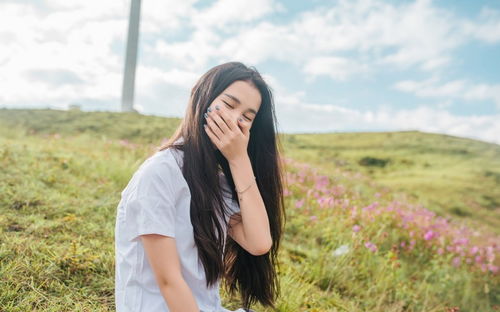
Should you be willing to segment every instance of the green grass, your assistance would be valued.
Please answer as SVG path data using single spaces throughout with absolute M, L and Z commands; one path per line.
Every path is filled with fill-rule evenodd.
M 500 305 L 500 284 L 498 275 L 471 265 L 452 266 L 453 253 L 436 254 L 439 242 L 422 240 L 421 223 L 411 224 L 410 229 L 402 229 L 394 213 L 384 210 L 379 214 L 359 210 L 376 202 L 382 207 L 389 207 L 398 200 L 404 209 L 411 209 L 411 203 L 421 203 L 445 216 L 460 208 L 464 215 L 455 218 L 485 228 L 473 243 L 488 245 L 499 238 L 489 233 L 498 222 L 498 145 L 440 135 L 415 132 L 389 133 L 284 135 L 286 157 L 295 159 L 288 166 L 287 223 L 280 256 L 281 295 L 277 303 L 278 311 L 444 311 L 452 307 L 460 307 L 460 311 L 492 311 Z M 181 120 L 125 113 L 71 112 L 42 110 L 0 110 L 0 260 L 0 311 L 114 311 L 114 230 L 116 209 L 121 192 L 136 169 L 175 128 Z M 325 197 L 333 187 L 338 193 L 336 207 L 321 207 L 315 199 Z M 360 165 L 358 161 L 365 156 L 392 160 L 382 167 Z M 234 309 L 240 307 L 237 298 L 229 298 L 222 288 L 223 306 Z M 414 249 L 399 248 L 399 243 L 411 241 L 409 230 L 416 232 Z M 459 226 L 454 221 L 443 236 L 448 247 L 455 234 L 451 229 Z M 324 191 L 315 186 L 316 179 L 324 175 L 330 181 Z M 349 245 L 349 251 L 340 257 L 331 253 L 342 245 Z M 374 253 L 364 246 L 367 241 L 374 242 L 379 249 Z M 304 169 L 299 162 L 310 164 L 315 170 Z M 352 230 L 353 225 L 361 225 L 361 230 L 355 234 Z M 302 198 L 305 204 L 299 208 L 294 205 Z M 271 311 L 256 305 L 256 311 Z M 498 248 L 494 262 L 498 266 Z

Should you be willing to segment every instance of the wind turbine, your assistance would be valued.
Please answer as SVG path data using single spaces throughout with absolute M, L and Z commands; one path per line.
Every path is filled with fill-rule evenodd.
M 131 0 L 130 13 L 126 49 L 125 68 L 124 72 L 122 90 L 122 112 L 139 112 L 134 109 L 134 97 L 135 77 L 137 57 L 138 48 L 139 26 L 140 18 L 141 0 Z

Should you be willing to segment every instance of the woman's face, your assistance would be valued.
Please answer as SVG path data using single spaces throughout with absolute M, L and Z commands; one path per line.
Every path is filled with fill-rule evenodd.
M 225 111 L 230 117 L 236 125 L 238 123 L 238 118 L 242 118 L 244 123 L 249 123 L 250 129 L 261 104 L 261 95 L 257 88 L 248 82 L 239 80 L 230 85 L 208 106 L 214 111 L 217 104 L 220 109 Z

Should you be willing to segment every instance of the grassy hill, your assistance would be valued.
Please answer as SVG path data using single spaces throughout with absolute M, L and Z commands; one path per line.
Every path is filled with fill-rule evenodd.
M 283 135 L 288 168 L 286 233 L 280 260 L 281 297 L 278 302 L 279 311 L 495 311 L 500 305 L 498 213 L 500 164 L 500 146 L 448 136 L 416 132 L 389 133 L 347 133 Z M 0 274 L 0 311 L 114 311 L 114 226 L 116 209 L 121 191 L 137 168 L 176 127 L 181 119 L 148 116 L 126 113 L 0 109 Z M 224 307 L 239 308 L 237 298 L 229 298 L 223 290 Z M 257 306 L 256 311 L 269 311 Z

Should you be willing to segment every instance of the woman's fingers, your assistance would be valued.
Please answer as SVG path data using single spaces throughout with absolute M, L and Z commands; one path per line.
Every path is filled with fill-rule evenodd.
M 221 109 L 218 110 L 216 109 L 209 112 L 208 111 L 209 118 L 213 119 L 216 124 L 224 134 L 230 134 L 228 133 L 232 131 L 231 130 L 228 126 L 225 120 L 229 120 L 226 114 L 221 111 Z M 225 119 L 221 116 L 224 114 L 225 115 Z
M 216 123 L 211 117 L 212 116 L 207 115 L 206 119 L 208 127 L 212 132 L 218 139 L 218 140 L 222 141 L 224 135 L 219 127 Z
M 248 137 L 249 135 L 251 125 L 250 123 L 245 121 L 244 119 L 240 118 L 239 118 L 238 122 L 241 127 L 240 130 L 243 134 L 244 135 Z
M 229 130 L 234 131 L 237 127 L 237 126 L 229 115 L 228 115 L 226 110 L 221 108 L 218 111 L 217 109 L 218 105 L 216 105 L 216 109 L 215 112 L 222 118 Z
M 217 147 L 218 148 L 220 148 L 219 145 L 220 140 L 219 139 L 213 132 L 210 127 L 206 124 L 204 124 L 205 131 L 211 140 Z

